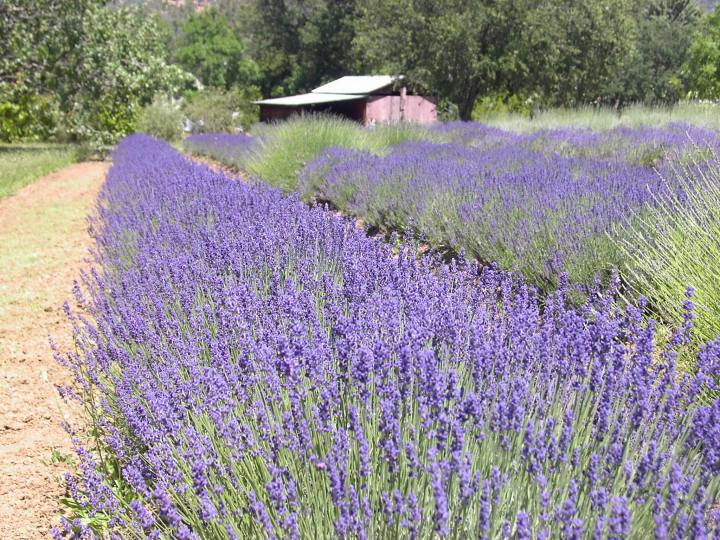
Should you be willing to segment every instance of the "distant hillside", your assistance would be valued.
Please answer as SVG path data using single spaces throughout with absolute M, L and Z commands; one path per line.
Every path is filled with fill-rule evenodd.
M 714 10 L 716 5 L 717 5 L 719 0 L 698 0 L 701 5 L 706 9 L 710 11 Z

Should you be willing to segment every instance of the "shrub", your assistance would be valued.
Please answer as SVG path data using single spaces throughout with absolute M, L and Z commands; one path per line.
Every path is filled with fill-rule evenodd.
M 699 342 L 714 339 L 720 335 L 720 162 L 716 158 L 696 164 L 677 164 L 670 170 L 683 189 L 679 194 L 658 195 L 657 205 L 649 208 L 624 231 L 627 239 L 620 244 L 626 255 L 626 272 L 634 289 L 640 294 L 647 296 L 651 305 L 663 319 L 676 323 L 682 321 L 682 311 L 677 309 L 678 300 L 688 285 L 694 288 L 695 317 L 694 330 Z
M 622 252 L 607 235 L 646 204 L 654 202 L 650 191 L 679 190 L 677 183 L 664 183 L 651 166 L 666 170 L 670 163 L 687 161 L 699 152 L 690 137 L 717 149 L 720 140 L 715 132 L 683 125 L 638 129 L 618 128 L 598 133 L 579 129 L 545 130 L 529 134 L 517 134 L 474 123 L 453 123 L 435 127 L 430 131 L 435 139 L 462 142 L 442 144 L 415 141 L 395 146 L 383 156 L 340 148 L 323 150 L 300 174 L 300 191 L 303 199 L 328 202 L 347 213 L 361 218 L 370 227 L 414 235 L 441 252 L 458 253 L 462 251 L 483 263 L 498 263 L 502 269 L 522 272 L 523 277 L 546 293 L 556 288 L 559 270 L 565 270 L 580 294 L 587 291 L 598 277 L 605 283 L 622 261 Z
M 25 94 L 12 96 L 13 100 L 5 101 L 0 100 L 0 141 L 14 142 L 23 140 L 28 141 L 46 141 L 55 139 L 58 134 L 58 126 L 61 122 L 61 114 L 56 100 L 50 96 L 46 96 Z
M 278 123 L 255 126 L 254 132 L 260 141 L 257 151 L 250 156 L 247 162 L 247 168 L 250 173 L 259 177 L 273 186 L 286 191 L 293 191 L 297 186 L 297 173 L 323 149 L 333 146 L 351 148 L 366 148 L 370 145 L 369 132 L 350 120 L 324 115 L 311 115 L 303 118 L 295 117 Z
M 184 109 L 185 114 L 191 122 L 193 133 L 234 132 L 247 129 L 258 120 L 258 107 L 250 102 L 261 98 L 260 90 L 253 86 L 242 88 L 234 88 L 228 91 L 215 88 L 208 88 L 198 92 L 190 97 Z
M 258 143 L 257 138 L 248 135 L 243 133 L 235 134 L 216 133 L 212 134 L 198 134 L 192 135 L 183 140 L 183 147 L 188 151 L 194 154 L 207 156 L 215 160 L 217 160 L 233 168 L 239 170 L 243 168 L 246 158 L 255 148 Z
M 476 101 L 472 111 L 472 119 L 476 121 L 481 121 L 498 116 L 513 114 L 528 118 L 532 116 L 533 112 L 533 106 L 532 99 L 515 94 L 509 94 L 505 92 L 501 92 L 482 97 Z
M 136 130 L 160 139 L 172 142 L 180 140 L 183 134 L 183 115 L 178 106 L 168 99 L 160 98 L 156 98 L 153 103 L 143 108 L 139 114 L 136 126 Z

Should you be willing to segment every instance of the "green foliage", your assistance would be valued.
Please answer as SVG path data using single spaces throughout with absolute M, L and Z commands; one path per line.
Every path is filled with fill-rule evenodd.
M 480 95 L 497 90 L 500 86 L 503 71 L 514 69 L 515 60 L 510 45 L 511 39 L 520 29 L 520 3 L 510 0 L 492 2 L 455 0 L 441 3 L 423 2 L 416 0 L 371 0 L 365 4 L 356 40 L 357 46 L 365 52 L 370 63 L 387 72 L 405 74 L 422 88 L 435 92 L 457 105 L 460 119 L 469 120 L 476 100 Z
M 490 3 L 481 0 L 429 3 L 416 0 L 373 0 L 368 2 L 357 32 L 356 44 L 366 52 L 371 65 L 393 73 L 404 73 L 423 87 L 456 104 L 461 119 L 469 120 L 478 97 L 489 96 L 491 109 L 496 96 L 538 96 L 540 104 L 580 105 L 614 98 L 616 93 L 613 87 L 624 60 L 633 49 L 637 34 L 632 4 L 621 0 L 601 0 L 589 3 L 583 0 L 538 3 L 530 0 L 502 0 Z
M 0 5 L 0 28 L 8 51 L 0 60 L 0 101 L 13 103 L 21 108 L 9 112 L 13 126 L 4 126 L 3 131 L 25 136 L 49 137 L 55 134 L 54 128 L 78 141 L 86 141 L 98 148 L 114 143 L 118 138 L 133 130 L 140 107 L 149 103 L 156 93 L 174 93 L 191 84 L 191 79 L 179 68 L 167 63 L 163 32 L 156 16 L 151 16 L 134 7 L 118 7 L 99 0 L 40 0 L 36 2 L 13 0 Z M 54 105 L 46 107 L 47 113 L 28 115 L 26 103 L 42 103 L 46 95 L 52 95 Z M 58 109 L 62 114 L 61 120 L 48 113 Z
M 494 117 L 499 115 L 516 114 L 526 117 L 530 117 L 533 113 L 532 100 L 516 94 L 509 94 L 506 92 L 498 92 L 484 96 L 476 101 L 472 113 L 472 119 L 478 121 L 483 121 L 488 118 Z
M 13 101 L 0 102 L 0 140 L 10 142 L 25 140 L 50 140 L 56 135 L 60 121 L 60 113 L 57 101 L 52 96 L 44 95 L 27 94 L 20 96 L 16 96 Z
M 182 27 L 180 40 L 176 58 L 180 65 L 198 77 L 204 85 L 229 88 L 234 84 L 245 85 L 252 84 L 258 78 L 258 69 L 256 63 L 246 57 L 244 44 L 217 9 L 211 7 L 189 17 Z
M 615 102 L 618 98 L 612 86 L 623 67 L 623 63 L 632 52 L 637 40 L 637 29 L 634 17 L 634 3 L 623 0 L 599 0 L 591 2 L 584 0 L 563 0 L 554 2 L 544 2 L 527 9 L 522 33 L 517 36 L 518 69 L 512 74 L 508 87 L 514 93 L 520 92 L 540 95 L 542 105 L 576 107 L 592 103 Z
M 698 32 L 689 49 L 687 61 L 683 67 L 682 74 L 688 93 L 692 97 L 700 99 L 720 99 L 720 4 L 708 19 L 705 32 Z
M 251 174 L 262 178 L 268 183 L 285 191 L 291 191 L 297 187 L 297 173 L 322 150 L 333 146 L 351 148 L 365 148 L 369 145 L 368 132 L 355 123 L 344 119 L 318 115 L 301 118 L 297 117 L 280 123 L 260 126 L 254 131 L 260 141 L 259 147 L 248 159 L 246 167 Z
M 247 129 L 258 120 L 258 107 L 250 102 L 262 98 L 259 89 L 253 86 L 241 88 L 234 88 L 228 91 L 220 89 L 206 89 L 198 92 L 191 96 L 184 108 L 184 112 L 192 124 L 192 131 L 196 133 L 233 132 Z
M 135 8 L 91 7 L 84 17 L 82 38 L 74 59 L 75 75 L 69 82 L 69 96 L 73 101 L 68 114 L 71 132 L 80 140 L 90 140 L 102 145 L 112 144 L 126 134 L 134 130 L 135 122 L 141 106 L 149 104 L 157 93 L 174 93 L 189 83 L 186 74 L 176 66 L 169 65 L 164 59 L 165 54 L 160 27 L 153 18 L 141 17 Z
M 25 144 L 23 145 L 0 145 L 0 198 L 9 196 L 38 178 L 72 163 L 76 158 L 74 147 L 67 145 L 49 145 Z
M 140 112 L 135 129 L 140 132 L 146 133 L 154 137 L 171 142 L 179 141 L 182 137 L 183 133 L 183 115 L 179 107 L 171 101 L 165 98 L 156 98 L 153 103 L 143 108 Z
M 682 323 L 683 312 L 680 308 L 685 289 L 691 285 L 694 289 L 695 317 L 693 330 L 698 342 L 710 341 L 720 336 L 720 161 L 716 156 L 711 161 L 677 167 L 674 172 L 681 180 L 689 200 L 681 200 L 676 196 L 659 199 L 659 206 L 638 217 L 632 226 L 627 228 L 624 241 L 621 246 L 627 256 L 627 275 L 635 292 L 646 296 L 660 318 L 672 324 Z
M 634 51 L 625 62 L 615 83 L 615 92 L 620 95 L 623 102 L 669 103 L 677 101 L 682 94 L 681 70 L 691 43 L 692 37 L 700 21 L 701 13 L 695 0 L 645 0 L 639 4 L 637 17 L 638 37 Z
M 251 52 L 261 71 L 260 87 L 264 96 L 274 96 L 305 91 L 340 76 L 354 73 L 361 69 L 358 52 L 353 46 L 358 0 L 251 0 L 247 10 L 245 27 Z

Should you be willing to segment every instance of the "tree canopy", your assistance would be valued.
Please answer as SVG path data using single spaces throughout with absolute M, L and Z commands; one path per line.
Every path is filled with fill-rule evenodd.
M 162 32 L 156 16 L 140 16 L 139 8 L 113 5 L 95 0 L 21 0 L 0 4 L 0 35 L 7 51 L 0 60 L 0 103 L 13 105 L 42 102 L 42 98 L 52 98 L 59 114 L 63 114 L 61 127 L 68 134 L 80 140 L 92 140 L 99 144 L 109 144 L 132 129 L 137 111 L 141 105 L 151 102 L 155 94 L 162 92 L 174 93 L 191 84 L 191 79 L 183 70 L 167 61 Z M 19 116 L 28 112 L 21 109 L 14 112 Z
M 211 95 L 275 96 L 306 91 L 345 74 L 404 74 L 412 87 L 455 107 L 462 119 L 469 119 L 478 104 L 526 110 L 541 107 L 601 104 L 621 107 L 632 102 L 671 103 L 684 98 L 720 99 L 720 10 L 710 14 L 694 0 L 444 0 L 216 0 L 202 9 L 193 1 L 182 3 L 154 0 L 140 4 L 127 0 L 6 0 L 0 4 L 0 138 L 67 136 L 110 143 L 133 128 L 138 109 L 160 94 L 191 97 L 195 80 Z M 240 112 L 248 123 L 253 114 L 250 108 Z M 237 98 L 220 100 L 237 105 Z
M 191 14 L 182 27 L 177 50 L 175 57 L 180 65 L 197 76 L 204 85 L 229 88 L 234 85 L 246 85 L 254 83 L 259 76 L 257 64 L 246 56 L 244 43 L 231 27 L 227 19 L 216 9 L 212 7 L 196 14 Z

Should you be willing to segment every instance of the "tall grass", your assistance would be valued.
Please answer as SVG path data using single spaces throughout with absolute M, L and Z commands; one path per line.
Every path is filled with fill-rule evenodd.
M 720 161 L 715 158 L 698 164 L 675 165 L 672 170 L 682 187 L 681 195 L 669 193 L 658 198 L 656 206 L 648 208 L 647 213 L 635 220 L 633 227 L 627 227 L 621 246 L 627 257 L 627 275 L 635 291 L 648 297 L 651 304 L 665 320 L 675 323 L 682 321 L 682 312 L 676 305 L 688 286 L 694 287 L 695 316 L 694 331 L 699 340 L 715 339 L 720 333 Z
M 682 102 L 671 107 L 659 106 L 632 105 L 619 110 L 609 107 L 594 107 L 590 106 L 573 109 L 556 108 L 538 112 L 531 118 L 515 113 L 498 114 L 478 119 L 483 123 L 496 127 L 514 131 L 525 132 L 566 127 L 586 128 L 594 130 L 604 130 L 620 127 L 658 126 L 681 122 L 704 128 L 720 129 L 720 105 L 712 102 Z
M 367 150 L 376 153 L 381 153 L 394 144 L 407 140 L 432 139 L 434 135 L 422 127 L 405 124 L 379 126 L 371 129 L 367 129 L 352 121 L 327 115 L 312 115 L 304 117 L 298 117 L 279 123 L 255 126 L 253 133 L 260 142 L 256 150 L 249 155 L 245 161 L 245 167 L 250 174 L 263 178 L 267 183 L 286 192 L 294 190 L 297 186 L 299 171 L 311 160 L 326 148 L 335 147 Z

